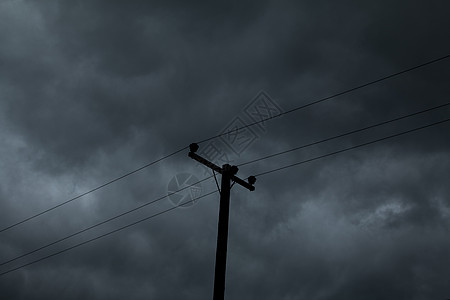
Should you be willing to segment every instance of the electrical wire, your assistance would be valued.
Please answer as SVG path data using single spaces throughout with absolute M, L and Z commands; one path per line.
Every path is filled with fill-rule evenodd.
M 308 107 L 319 103 L 327 101 L 342 95 L 347 94 L 374 84 L 384 81 L 423 67 L 446 59 L 450 57 L 450 54 L 436 59 L 431 60 L 427 62 L 403 70 L 377 79 L 343 91 L 331 95 L 308 103 L 288 110 L 272 116 L 254 122 L 241 127 L 236 128 L 232 130 L 225 132 L 197 142 L 199 144 L 239 130 L 253 126 L 285 115 Z
M 148 167 L 168 158 L 177 154 L 188 148 L 189 147 L 185 147 L 171 153 L 151 162 L 136 169 L 113 179 L 94 188 L 63 202 L 40 212 L 8 226 L 1 229 L 0 233 L 8 230 L 19 225 L 38 217 L 44 214 L 54 210 L 62 206 L 71 202 L 87 195 L 105 187 L 111 184 L 140 171 Z
M 196 185 L 209 179 L 214 176 L 210 176 L 189 185 L 178 190 L 167 194 L 167 195 L 163 196 L 151 201 L 124 212 L 109 218 L 105 220 L 90 226 L 71 234 L 57 240 L 25 253 L 0 263 L 0 266 L 2 266 L 39 251 L 54 245 L 58 243 L 78 235 L 92 229 L 111 221 L 138 210 L 162 200 L 186 189 Z
M 441 124 L 450 121 L 450 118 L 435 122 L 398 133 L 374 140 L 350 147 L 319 156 L 306 160 L 291 164 L 267 171 L 254 175 L 255 177 L 259 177 L 263 176 L 289 168 L 334 155 L 376 143 L 382 141 L 403 135 L 420 130 Z M 211 192 L 191 200 L 152 215 L 126 225 L 83 242 L 74 245 L 38 259 L 0 273 L 0 276 L 7 274 L 22 268 L 60 254 L 104 237 L 152 218 L 170 211 L 178 207 L 218 192 L 217 190 Z
M 213 176 L 210 176 L 169 194 L 156 199 L 109 218 L 103 221 L 90 226 L 52 242 L 42 246 L 33 250 L 0 263 L 0 266 L 4 265 L 39 251 L 87 231 L 111 221 L 152 204 L 157 202 L 183 190 L 198 184 L 213 177 L 214 177 L 219 193 L 221 192 L 214 172 L 213 170 Z M 241 166 L 250 164 L 288 153 L 335 139 L 339 138 L 370 129 L 407 118 L 435 110 L 450 105 L 450 101 L 436 106 L 411 113 L 385 121 L 341 134 L 297 147 L 286 150 L 246 162 L 238 165 Z
M 450 102 L 448 102 L 443 104 L 412 113 L 398 117 L 385 121 L 358 129 L 349 131 L 348 132 L 337 135 L 307 144 L 303 145 L 287 150 L 276 153 L 259 158 L 236 165 L 238 166 L 242 166 L 250 164 L 270 158 L 274 157 L 291 152 L 305 148 L 339 138 L 360 132 L 391 123 L 407 118 L 421 114 L 444 107 L 450 105 Z
M 272 173 L 296 166 L 310 162 L 320 159 L 338 154 L 358 148 L 362 147 L 382 141 L 403 135 L 430 127 L 444 123 L 450 121 L 450 118 L 422 126 L 395 134 L 367 142 L 333 152 L 295 163 L 280 167 L 254 175 L 256 177 L 260 177 Z
M 255 122 L 246 125 L 205 139 L 196 143 L 198 144 L 226 135 L 234 131 L 246 128 L 265 122 L 302 109 L 340 96 L 386 80 L 426 66 L 446 59 L 450 57 L 450 54 L 443 56 L 403 70 L 360 85 L 326 97 L 291 109 L 283 112 L 279 114 L 267 117 Z M 150 166 L 168 158 L 178 153 L 187 149 L 189 147 L 184 147 L 156 160 L 118 177 L 96 187 L 68 200 L 40 212 L 8 226 L 0 229 L 0 233 L 6 231 L 26 222 L 58 208 L 66 204 L 89 194 L 142 170 Z
M 81 246 L 110 235 L 117 232 L 148 220 L 171 211 L 177 208 L 186 204 L 191 203 L 197 200 L 208 196 L 217 192 L 219 192 L 216 190 L 208 193 L 191 200 L 183 202 L 178 205 L 146 217 L 139 220 L 105 233 L 85 241 L 63 249 L 43 257 L 21 265 L 17 267 L 8 270 L 0 273 L 0 276 L 2 276 L 20 269 L 31 265 L 47 259 Z

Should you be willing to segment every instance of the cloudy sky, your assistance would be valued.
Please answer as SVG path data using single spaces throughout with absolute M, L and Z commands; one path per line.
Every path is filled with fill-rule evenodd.
M 448 1 L 248 1 L 212 3 L 208 1 L 88 1 L 0 0 L 0 226 L 1 230 L 196 142 L 275 113 L 282 112 L 379 78 L 450 54 Z M 450 186 L 450 123 L 445 123 L 372 145 L 257 177 L 254 193 L 235 184 L 231 196 L 226 299 L 446 299 L 450 297 Z M 123 179 L 33 219 L 0 232 L 0 273 L 19 268 L 0 276 L 0 298 L 6 299 L 212 299 L 219 197 L 217 193 L 79 247 L 25 267 L 18 267 L 172 207 L 182 201 L 218 190 L 212 179 L 76 236 L 16 260 L 6 262 L 83 229 L 158 198 L 209 174 L 183 151 Z M 449 102 L 450 59 L 446 59 L 402 75 L 251 127 L 236 134 L 201 143 L 199 152 L 220 165 L 227 161 L 234 165 Z M 449 118 L 449 105 L 420 115 L 273 158 L 241 166 L 238 175 L 243 178 Z

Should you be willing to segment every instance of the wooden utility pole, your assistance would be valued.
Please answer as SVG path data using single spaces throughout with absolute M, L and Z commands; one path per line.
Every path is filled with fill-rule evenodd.
M 213 300 L 224 300 L 226 268 L 227 248 L 228 234 L 229 212 L 231 180 L 232 181 L 252 191 L 255 189 L 253 185 L 256 181 L 255 176 L 250 176 L 247 182 L 235 176 L 238 171 L 238 167 L 226 164 L 221 168 L 213 163 L 196 154 L 199 147 L 197 144 L 191 144 L 188 156 L 194 159 L 210 168 L 214 171 L 222 174 L 221 182 L 220 199 L 217 242 L 214 287 L 214 291 Z

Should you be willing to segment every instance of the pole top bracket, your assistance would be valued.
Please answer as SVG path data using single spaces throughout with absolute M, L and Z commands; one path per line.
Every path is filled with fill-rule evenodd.
M 247 181 L 245 181 L 236 176 L 239 170 L 238 166 L 232 166 L 228 164 L 223 164 L 222 168 L 202 157 L 195 153 L 199 148 L 198 144 L 194 143 L 189 145 L 190 153 L 189 151 L 188 156 L 197 161 L 217 172 L 222 174 L 226 171 L 229 175 L 231 180 L 246 188 L 251 191 L 255 191 L 255 187 L 253 185 L 256 181 L 256 177 L 252 176 L 248 177 Z

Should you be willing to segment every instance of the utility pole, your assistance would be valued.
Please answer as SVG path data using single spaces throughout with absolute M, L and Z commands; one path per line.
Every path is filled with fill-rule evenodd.
M 214 291 L 213 300 L 224 300 L 226 267 L 227 249 L 228 234 L 229 212 L 231 181 L 240 185 L 252 191 L 255 189 L 253 185 L 256 181 L 255 176 L 250 176 L 247 182 L 235 176 L 239 169 L 235 166 L 231 166 L 228 164 L 223 165 L 222 168 L 194 153 L 198 150 L 199 146 L 195 143 L 190 145 L 190 151 L 188 156 L 212 169 L 213 171 L 222 174 L 221 182 L 220 199 L 219 211 L 218 230 L 216 254 L 214 285 Z

